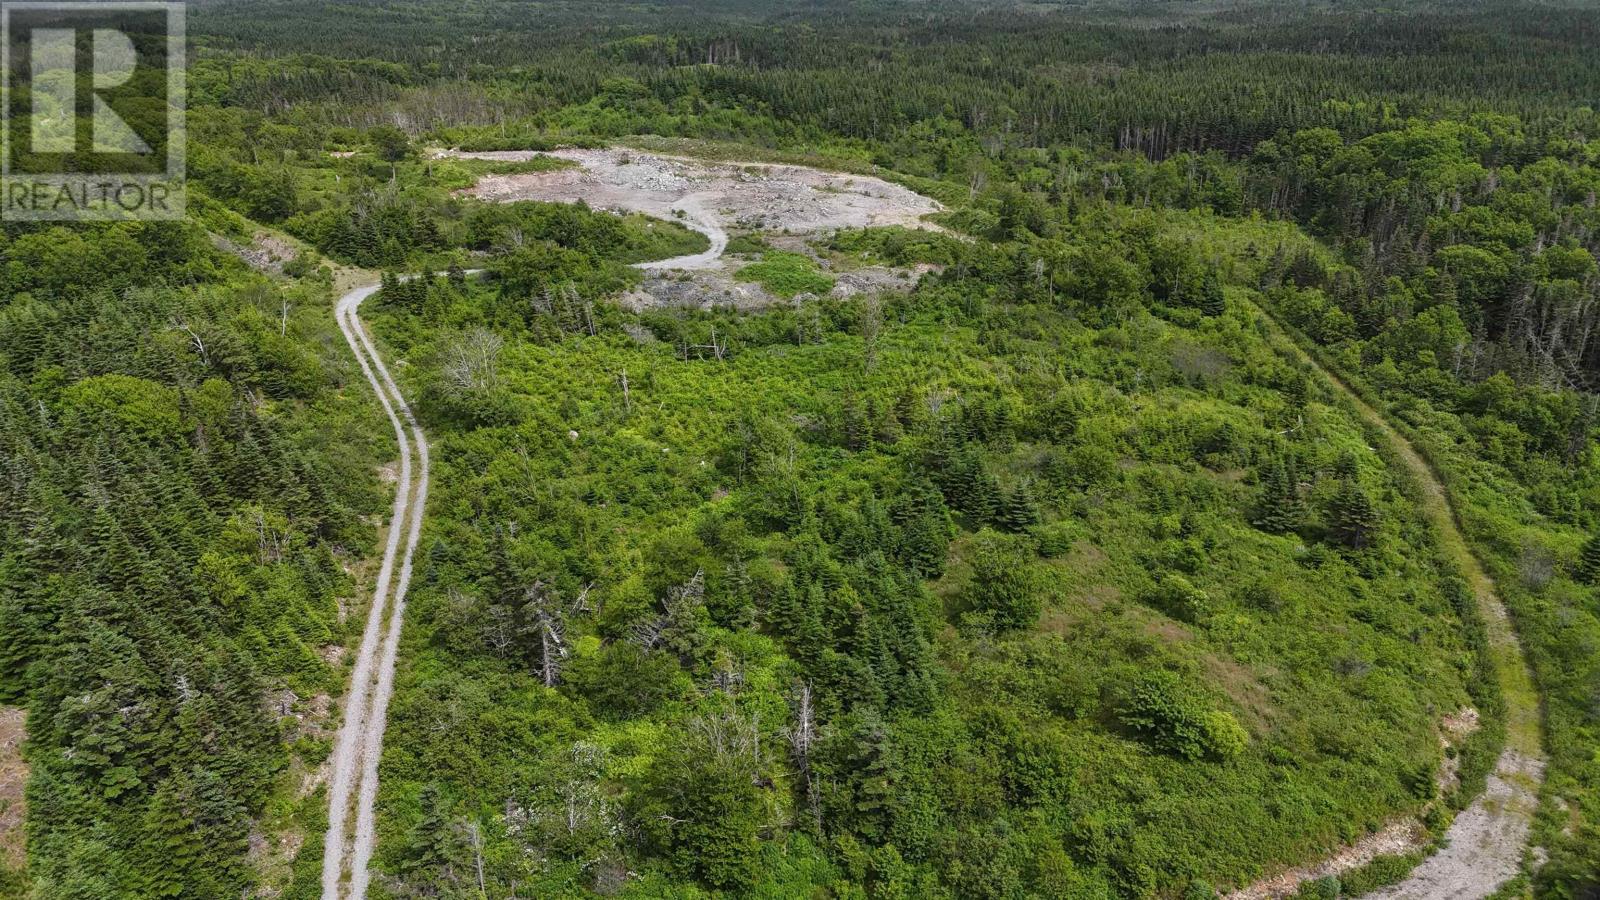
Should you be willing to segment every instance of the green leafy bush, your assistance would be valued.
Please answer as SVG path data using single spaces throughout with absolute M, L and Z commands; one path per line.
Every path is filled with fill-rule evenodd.
M 1032 552 L 1022 539 L 1008 538 L 990 531 L 978 536 L 972 563 L 972 579 L 963 596 L 972 610 L 1001 630 L 1030 627 L 1038 617 L 1042 606 L 1038 582 L 1031 568 Z
M 1248 743 L 1248 734 L 1227 711 L 1209 709 L 1201 695 L 1181 675 L 1168 671 L 1154 671 L 1137 676 L 1118 711 L 1118 720 L 1159 749 L 1193 761 L 1207 757 L 1224 760 L 1230 759 L 1243 752 Z
M 765 252 L 759 261 L 740 268 L 735 274 L 735 278 L 742 281 L 757 283 L 773 294 L 785 298 L 790 298 L 802 293 L 825 295 L 832 289 L 835 280 L 820 270 L 814 260 L 803 254 L 776 250 Z

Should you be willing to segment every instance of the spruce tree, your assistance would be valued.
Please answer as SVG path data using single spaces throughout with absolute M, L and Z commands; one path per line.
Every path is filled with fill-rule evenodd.
M 979 536 L 975 546 L 972 579 L 963 592 L 963 600 L 974 612 L 987 615 L 997 631 L 1032 627 L 1043 607 L 1038 582 L 1032 570 L 1032 561 L 1024 545 L 1017 539 L 988 532 Z
M 997 524 L 1004 530 L 1015 533 L 1025 531 L 1039 522 L 1039 512 L 1030 483 L 1024 482 L 1014 490 L 1006 493 L 1001 504 L 997 516 Z
M 1260 490 L 1252 517 L 1252 524 L 1264 531 L 1276 534 L 1284 534 L 1295 531 L 1303 524 L 1305 516 L 1305 504 L 1299 493 L 1297 479 L 1290 466 L 1282 456 L 1272 459 L 1260 476 Z
M 144 878 L 139 890 L 146 897 L 178 897 L 191 889 L 185 877 L 199 860 L 195 838 L 197 833 L 196 822 L 186 810 L 184 802 L 176 793 L 176 778 L 163 784 L 146 808 L 140 827 L 141 836 L 139 873 Z
M 1374 533 L 1379 525 L 1379 512 L 1370 497 L 1354 479 L 1345 479 L 1331 500 L 1328 511 L 1330 531 L 1339 542 L 1353 549 L 1361 549 L 1370 545 Z
M 437 783 L 429 783 L 423 787 L 419 800 L 421 817 L 408 836 L 407 845 L 407 858 L 402 865 L 402 870 L 415 877 L 420 877 L 435 885 L 456 882 L 455 863 L 459 859 L 462 842 L 449 814 L 447 804 Z
M 1200 308 L 1205 315 L 1211 317 L 1220 317 L 1226 312 L 1226 301 L 1220 278 L 1216 269 L 1212 268 L 1207 271 L 1202 281 L 1200 297 Z
M 1577 580 L 1585 584 L 1593 585 L 1600 581 L 1600 533 L 1596 533 L 1584 544 L 1576 573 Z

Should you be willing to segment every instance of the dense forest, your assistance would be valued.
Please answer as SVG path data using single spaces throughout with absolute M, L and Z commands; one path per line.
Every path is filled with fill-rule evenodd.
M 1428 836 L 1417 848 L 1306 886 L 1303 896 L 1353 896 L 1402 878 L 1484 784 L 1506 737 L 1506 704 L 1478 606 L 1409 475 L 1344 390 L 1385 416 L 1448 488 L 1459 527 L 1505 601 L 1538 687 L 1547 767 L 1523 870 L 1500 894 L 1584 899 L 1600 891 L 1600 274 L 1599 13 L 1585 7 L 1502 3 L 1270 4 L 663 3 L 204 1 L 190 5 L 189 222 L 59 227 L 6 223 L 0 245 L 0 702 L 27 709 L 25 834 L 14 870 L 0 854 L 0 895 L 38 898 L 316 896 L 327 803 L 320 783 L 371 578 L 394 447 L 333 323 L 332 296 L 357 275 L 384 284 L 365 312 L 434 446 L 434 477 L 383 756 L 374 894 L 387 897 L 1212 897 L 1412 818 Z M 942 202 L 938 233 L 866 228 L 780 251 L 757 228 L 734 237 L 744 277 L 786 300 L 759 311 L 621 304 L 643 276 L 630 264 L 704 250 L 706 239 L 680 223 L 551 203 L 492 204 L 457 194 L 483 177 L 550 171 L 564 162 L 435 158 L 429 148 L 534 149 L 615 144 L 876 174 Z M 925 273 L 899 291 L 832 297 L 829 274 L 871 261 Z M 1482 727 L 1456 736 L 1442 724 L 1470 707 Z
M 29 710 L 28 873 L 33 893 L 51 897 L 222 896 L 254 878 L 244 851 L 298 733 L 289 716 L 301 698 L 337 689 L 341 675 L 317 651 L 337 639 L 339 606 L 351 589 L 340 562 L 362 554 L 372 539 L 357 514 L 377 505 L 376 484 L 364 461 L 377 453 L 360 416 L 336 396 L 345 363 L 314 340 L 324 286 L 271 286 L 216 249 L 196 224 L 162 223 L 14 232 L 7 239 L 0 385 L 5 465 L 0 608 L 0 688 L 6 703 L 25 702 Z

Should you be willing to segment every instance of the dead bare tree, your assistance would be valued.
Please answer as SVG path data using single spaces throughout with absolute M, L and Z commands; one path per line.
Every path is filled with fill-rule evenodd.
M 568 834 L 575 834 L 596 823 L 608 822 L 611 812 L 605 796 L 597 785 L 605 762 L 605 749 L 590 742 L 578 741 L 571 746 L 564 776 L 557 785 L 557 792 L 563 805 L 564 824 Z
M 474 854 L 474 865 L 480 896 L 486 896 L 484 868 L 483 843 L 479 826 L 476 822 L 468 823 L 469 840 Z
M 515 643 L 515 622 L 511 610 L 504 605 L 496 603 L 490 606 L 485 616 L 484 639 L 490 650 L 499 658 L 503 659 L 509 655 Z M 452 587 L 452 596 L 456 592 Z
M 736 704 L 730 700 L 714 713 L 695 717 L 690 722 L 691 729 L 702 739 L 714 758 L 720 763 L 747 762 L 758 770 L 762 763 L 763 750 L 761 743 L 759 713 L 753 710 L 747 713 L 738 709 Z
M 175 320 L 172 327 L 183 332 L 189 337 L 190 345 L 200 358 L 203 365 L 210 366 L 209 353 L 204 341 L 199 334 L 182 319 Z
M 986 161 L 980 156 L 975 155 L 968 163 L 968 174 L 969 200 L 974 199 L 986 189 L 988 182 L 989 175 Z
M 782 731 L 789 744 L 791 760 L 803 779 L 806 787 L 807 800 L 815 828 L 820 833 L 822 825 L 820 794 L 810 763 L 812 750 L 818 738 L 818 728 L 815 717 L 814 701 L 811 687 L 808 682 L 800 681 L 791 693 L 790 702 L 793 721 Z
M 710 690 L 730 696 L 737 696 L 744 686 L 745 680 L 743 669 L 733 660 L 720 660 L 710 679 Z
M 260 507 L 252 507 L 252 525 L 257 535 L 257 556 L 259 561 L 264 564 L 276 562 L 282 558 L 287 535 L 276 523 L 269 522 L 265 513 Z
M 719 361 L 724 360 L 728 349 L 728 342 L 726 336 L 719 341 L 714 325 L 710 332 L 709 342 L 704 344 L 686 344 L 684 350 L 684 359 L 687 360 L 689 351 L 695 351 L 700 358 L 704 358 L 704 352 L 709 351 L 714 358 Z
M 644 650 L 664 648 L 676 653 L 681 657 L 693 656 L 700 641 L 700 614 L 704 606 L 704 572 L 698 570 L 686 584 L 670 589 L 662 601 L 662 612 L 652 619 L 635 623 L 631 628 L 630 639 Z
M 498 384 L 498 359 L 504 344 L 503 338 L 488 329 L 478 327 L 464 333 L 447 343 L 440 372 L 448 389 L 457 393 L 472 393 L 487 390 Z
M 565 612 L 560 606 L 558 594 L 544 582 L 536 581 L 525 591 L 522 608 L 523 618 L 522 631 L 533 658 L 533 669 L 546 687 L 552 687 L 559 681 L 569 650 L 565 637 Z
M 660 644 L 664 625 L 662 618 L 658 617 L 653 619 L 634 623 L 630 630 L 630 640 L 644 650 L 652 650 Z

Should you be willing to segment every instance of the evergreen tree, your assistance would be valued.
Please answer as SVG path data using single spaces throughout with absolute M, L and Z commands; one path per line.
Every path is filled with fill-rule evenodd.
M 1295 531 L 1304 523 L 1306 511 L 1304 501 L 1300 494 L 1297 478 L 1283 456 L 1275 456 L 1259 475 L 1260 491 L 1256 501 L 1251 522 L 1264 531 L 1277 534 L 1285 534 Z
M 1343 479 L 1338 489 L 1329 502 L 1328 517 L 1330 530 L 1336 540 L 1353 549 L 1363 549 L 1369 545 L 1381 521 L 1377 507 L 1363 488 L 1353 479 Z
M 406 845 L 408 853 L 400 868 L 410 877 L 434 884 L 452 884 L 458 880 L 456 869 L 463 855 L 462 835 L 450 813 L 448 804 L 438 784 L 430 782 L 423 787 L 419 800 L 420 817 L 409 833 Z
M 1600 533 L 1590 537 L 1583 546 L 1578 566 L 1576 572 L 1576 579 L 1582 583 L 1592 585 L 1600 581 Z
M 1015 533 L 1025 531 L 1039 522 L 1039 509 L 1029 482 L 1023 482 L 1015 489 L 1005 494 L 996 518 L 996 524 L 1006 531 Z
M 187 877 L 199 861 L 199 849 L 196 845 L 197 825 L 177 794 L 174 780 L 163 784 L 147 807 L 140 827 L 142 864 L 138 868 L 144 879 L 140 892 L 146 897 L 178 897 L 192 890 Z
M 1226 303 L 1225 296 L 1219 275 L 1215 267 L 1208 269 L 1202 281 L 1199 302 L 1200 309 L 1206 316 L 1215 317 L 1221 317 L 1226 311 Z

